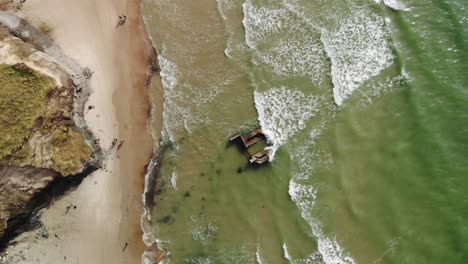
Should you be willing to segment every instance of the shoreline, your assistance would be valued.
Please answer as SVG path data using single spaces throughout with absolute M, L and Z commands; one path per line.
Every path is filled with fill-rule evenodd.
M 52 235 L 47 239 L 37 238 L 35 230 L 21 234 L 7 250 L 11 254 L 22 251 L 23 259 L 15 259 L 16 263 L 63 263 L 64 259 L 68 263 L 139 263 L 146 248 L 142 238 L 141 218 L 143 214 L 142 194 L 144 194 L 144 178 L 149 164 L 155 154 L 155 146 L 149 125 L 153 122 L 151 113 L 155 111 L 151 104 L 150 87 L 156 79 L 152 63 L 156 55 L 146 32 L 141 12 L 141 3 L 124 1 L 86 1 L 64 3 L 59 0 L 28 0 L 19 14 L 28 19 L 31 23 L 49 23 L 53 28 L 52 37 L 65 54 L 74 59 L 83 67 L 89 67 L 94 73 L 90 84 L 92 92 L 86 104 L 95 108 L 85 111 L 85 121 L 98 139 L 105 154 L 104 166 L 84 179 L 76 189 L 52 202 L 49 208 L 41 210 L 42 215 L 41 220 Z M 127 24 L 115 29 L 115 18 L 123 12 L 128 16 Z M 120 150 L 112 149 L 111 143 L 115 139 L 124 140 Z M 66 213 L 65 208 L 71 204 L 75 209 Z M 52 9 L 57 11 L 52 14 L 48 13 Z
M 162 248 L 158 245 L 157 238 L 153 231 L 151 210 L 152 211 L 154 195 L 154 189 L 161 164 L 160 161 L 164 148 L 161 144 L 163 126 L 164 96 L 164 89 L 162 83 L 162 78 L 160 75 L 160 67 L 157 53 L 154 42 L 142 12 L 140 13 L 141 23 L 146 35 L 146 40 L 152 48 L 153 56 L 151 66 L 152 70 L 152 74 L 149 79 L 148 86 L 151 89 L 149 94 L 151 106 L 151 112 L 148 120 L 149 124 L 150 132 L 154 141 L 154 148 L 153 155 L 147 167 L 144 180 L 144 189 L 141 196 L 143 209 L 143 213 L 140 220 L 141 229 L 143 233 L 142 239 L 146 246 L 146 250 L 142 253 L 142 263 L 146 264 L 159 263 L 169 252 L 167 248 Z M 140 9 L 143 8 L 143 0 L 140 0 Z
M 145 212 L 144 204 L 142 202 L 141 198 L 144 193 L 145 185 L 145 178 L 151 165 L 155 152 L 155 138 L 153 138 L 151 122 L 152 122 L 152 112 L 154 108 L 150 95 L 152 85 L 152 81 L 156 72 L 152 65 L 157 56 L 145 28 L 141 12 L 141 4 L 139 0 L 131 7 L 136 9 L 135 13 L 139 15 L 133 17 L 134 20 L 138 30 L 144 46 L 144 54 L 140 54 L 141 58 L 134 61 L 145 61 L 145 65 L 144 70 L 145 74 L 145 78 L 141 78 L 133 87 L 144 87 L 144 90 L 131 101 L 140 112 L 137 120 L 134 115 L 122 109 L 127 104 L 127 100 L 126 96 L 117 96 L 117 91 L 114 92 L 113 99 L 117 116 L 125 116 L 126 121 L 118 123 L 119 137 L 125 139 L 125 144 L 138 145 L 145 145 L 146 149 L 146 156 L 139 171 L 137 158 L 138 154 L 145 156 L 138 150 L 135 151 L 139 153 L 130 152 L 128 157 L 123 156 L 122 159 L 127 161 L 127 163 L 122 162 L 120 167 L 121 173 L 125 174 L 126 171 L 138 171 L 138 176 L 127 179 L 134 185 L 132 190 L 127 190 L 134 200 L 127 204 L 127 209 L 136 203 L 139 206 L 133 208 L 133 216 L 131 225 L 134 230 L 132 240 L 138 247 L 134 249 L 137 257 L 142 261 L 143 255 L 147 247 L 144 242 L 144 231 L 142 228 L 141 220 Z M 137 126 L 128 127 L 126 123 L 130 120 L 137 123 Z M 150 138 L 141 141 L 141 131 L 146 131 L 145 136 Z M 121 229 L 126 229 L 125 224 L 121 223 Z M 132 52 L 140 52 L 139 47 Z M 126 141 L 130 136 L 130 141 Z M 133 157 L 134 162 L 130 162 Z M 139 70 L 143 71 L 143 68 Z

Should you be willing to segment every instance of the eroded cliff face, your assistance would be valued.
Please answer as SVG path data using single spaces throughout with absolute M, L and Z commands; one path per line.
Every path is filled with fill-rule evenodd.
M 51 188 L 58 182 L 73 182 L 75 178 L 80 178 L 100 166 L 102 153 L 98 143 L 87 127 L 83 117 L 84 105 L 89 94 L 88 83 L 91 76 L 89 70 L 83 69 L 63 54 L 44 33 L 30 26 L 26 21 L 15 16 L 0 11 L 0 251 L 2 246 L 31 215 L 38 208 L 45 205 L 52 195 Z
M 0 224 L 1 236 L 8 226 L 16 226 L 21 223 L 15 223 L 15 221 L 19 221 L 33 211 L 38 204 L 32 198 L 37 196 L 39 194 L 57 177 L 59 177 L 59 173 L 49 169 L 43 169 L 30 166 L 22 167 L 5 165 L 0 167 Z

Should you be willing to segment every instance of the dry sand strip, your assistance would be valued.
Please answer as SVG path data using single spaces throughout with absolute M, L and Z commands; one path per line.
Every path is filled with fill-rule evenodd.
M 35 231 L 24 233 L 16 239 L 17 244 L 8 248 L 7 263 L 115 263 L 141 263 L 141 255 L 146 248 L 141 239 L 140 218 L 142 211 L 141 195 L 144 187 L 144 173 L 153 151 L 153 142 L 148 127 L 148 116 L 150 112 L 147 90 L 150 63 L 153 53 L 140 16 L 140 1 L 120 0 L 27 0 L 19 14 L 36 26 L 46 25 L 51 28 L 51 36 L 67 55 L 74 59 L 83 67 L 89 67 L 94 73 L 91 80 L 92 93 L 87 104 L 94 107 L 86 113 L 85 118 L 89 126 L 99 139 L 103 148 L 109 152 L 104 167 L 86 178 L 76 190 L 54 202 L 49 208 L 42 211 L 42 220 L 48 232 L 48 239 L 41 232 Z M 124 139 L 124 143 L 119 150 L 110 147 L 114 138 Z M 125 24 L 117 28 L 118 16 L 125 14 L 127 18 Z

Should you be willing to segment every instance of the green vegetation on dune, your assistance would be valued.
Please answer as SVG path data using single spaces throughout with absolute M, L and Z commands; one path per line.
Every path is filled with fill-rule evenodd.
M 0 161 L 11 155 L 22 146 L 29 136 L 39 117 L 44 114 L 47 102 L 47 95 L 55 86 L 54 81 L 49 77 L 40 74 L 33 71 L 24 65 L 20 64 L 15 66 L 0 65 L 0 135 Z
M 71 175 L 81 172 L 84 166 L 91 159 L 91 150 L 79 132 L 74 130 L 75 127 L 71 118 L 73 100 L 72 95 L 65 87 L 57 87 L 53 79 L 34 71 L 23 64 L 19 64 L 11 66 L 0 64 L 0 164 L 21 165 L 29 165 L 42 168 L 50 168 L 65 176 Z
M 78 172 L 77 169 L 79 165 L 83 164 L 90 159 L 91 154 L 91 150 L 85 143 L 80 133 L 74 131 L 69 129 L 61 128 L 63 129 L 58 129 L 53 132 L 52 139 L 50 143 L 53 148 L 53 163 L 52 168 L 57 171 L 64 175 L 70 175 Z

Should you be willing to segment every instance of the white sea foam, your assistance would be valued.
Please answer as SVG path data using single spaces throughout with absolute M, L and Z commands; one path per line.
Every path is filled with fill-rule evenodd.
M 373 102 L 373 99 L 384 95 L 390 92 L 397 91 L 403 87 L 403 83 L 408 79 L 404 76 L 404 67 L 402 70 L 402 74 L 394 77 L 389 77 L 370 84 L 368 89 L 362 90 L 361 95 L 361 99 L 355 104 L 359 108 L 364 108 Z
M 316 260 L 321 258 L 325 264 L 355 264 L 354 260 L 339 244 L 337 240 L 334 236 L 330 236 L 323 233 L 319 219 L 315 218 L 313 214 L 313 208 L 316 204 L 318 189 L 311 185 L 310 180 L 314 175 L 314 169 L 320 163 L 321 166 L 328 166 L 331 161 L 328 157 L 327 153 L 323 153 L 315 146 L 315 142 L 321 134 L 325 126 L 323 122 L 310 129 L 309 138 L 301 143 L 298 147 L 287 149 L 290 151 L 291 159 L 294 163 L 295 170 L 292 178 L 289 183 L 289 187 L 288 192 L 291 199 L 296 204 L 300 211 L 302 216 L 309 224 L 312 230 L 312 234 L 317 238 L 318 246 L 318 252 L 321 257 L 318 256 L 316 251 L 306 258 L 299 260 L 295 260 L 294 263 L 316 263 Z
M 207 104 L 213 101 L 222 91 L 225 87 L 238 77 L 235 75 L 227 75 L 221 76 L 214 82 L 208 84 L 202 89 L 197 86 L 195 87 L 186 81 L 180 81 L 180 78 L 184 76 L 181 72 L 178 65 L 162 55 L 158 56 L 161 71 L 161 75 L 164 91 L 163 134 L 163 140 L 166 141 L 176 142 L 176 135 L 183 130 L 187 131 L 190 135 L 195 128 L 211 124 L 212 120 L 209 119 L 204 111 Z M 203 80 L 200 72 L 195 69 L 190 72 L 191 77 Z
M 210 257 L 194 257 L 196 258 L 192 258 L 186 259 L 186 263 L 189 264 L 212 264 L 217 263 Z
M 312 33 L 302 29 L 303 30 L 296 30 L 294 35 L 288 39 L 284 39 L 275 44 L 273 47 L 258 55 L 258 60 L 270 66 L 275 74 L 290 77 L 302 77 L 309 78 L 318 88 L 328 75 L 328 66 L 326 62 L 326 58 L 322 43 L 319 40 L 318 35 L 313 35 Z
M 173 129 L 174 124 L 171 122 L 170 117 L 172 114 L 172 109 L 171 94 L 175 89 L 176 85 L 178 84 L 177 77 L 179 72 L 176 66 L 173 62 L 166 58 L 160 55 L 158 58 L 159 64 L 161 69 L 160 74 L 162 81 L 164 92 L 165 100 L 164 104 L 163 119 L 163 130 L 162 135 L 163 141 L 168 141 L 175 142 L 175 139 Z
M 315 251 L 313 252 L 309 255 L 303 258 L 295 259 L 290 255 L 288 248 L 285 242 L 282 246 L 283 250 L 283 255 L 286 260 L 288 260 L 289 263 L 294 264 L 315 264 L 319 263 L 334 264 L 350 264 L 352 263 L 342 262 L 326 262 L 323 255 L 322 255 L 320 251 Z
M 312 187 L 295 183 L 293 178 L 290 184 L 289 193 L 292 199 L 300 209 L 302 217 L 308 221 L 312 229 L 312 232 L 317 239 L 318 245 L 318 250 L 325 264 L 354 264 L 355 262 L 353 258 L 347 253 L 343 249 L 339 244 L 335 237 L 329 237 L 324 234 L 318 220 L 313 217 L 311 213 L 316 197 L 316 191 L 312 189 Z
M 160 55 L 158 58 L 160 69 L 161 69 L 160 74 L 163 83 L 164 89 L 169 90 L 173 90 L 176 85 L 177 85 L 178 81 L 177 82 L 177 77 L 179 74 L 177 67 L 173 62 L 166 58 Z
M 404 11 L 408 11 L 411 10 L 404 5 L 404 4 L 397 0 L 376 0 L 377 3 L 382 3 L 386 6 L 394 10 Z
M 292 262 L 292 258 L 290 254 L 289 253 L 286 243 L 283 243 L 282 247 L 283 249 L 283 254 L 284 258 L 290 262 L 291 264 Z
M 177 175 L 175 171 L 173 171 L 171 177 L 171 184 L 174 190 L 177 190 Z
M 243 23 L 245 30 L 246 38 L 246 43 L 250 48 L 254 48 L 263 42 L 271 39 L 273 35 L 278 34 L 285 28 L 288 20 L 288 14 L 287 10 L 281 9 L 277 9 L 261 7 L 255 7 L 250 1 L 246 1 L 243 5 L 243 10 L 244 16 Z
M 152 159 L 149 164 L 145 175 L 144 187 L 144 191 L 142 195 L 142 199 L 143 207 L 144 211 L 140 218 L 140 227 L 143 232 L 142 239 L 145 244 L 148 248 L 153 245 L 156 240 L 155 234 L 153 230 L 151 219 L 151 208 L 149 208 L 147 203 L 146 196 L 151 189 L 150 183 L 152 183 L 151 179 L 151 175 L 156 165 L 156 160 Z M 151 253 L 146 251 L 142 255 L 142 263 L 145 264 L 150 263 L 150 257 Z
M 331 74 L 334 87 L 333 93 L 336 104 L 339 105 L 366 81 L 377 75 L 384 69 L 391 65 L 394 58 L 390 46 L 388 33 L 384 27 L 384 20 L 381 16 L 360 10 L 351 17 L 343 20 L 339 22 L 336 28 L 329 30 L 323 29 L 321 40 L 331 61 Z
M 197 217 L 193 216 L 190 217 L 191 221 L 189 225 L 189 229 L 192 236 L 193 240 L 198 241 L 199 241 L 203 244 L 204 244 L 215 235 L 218 229 L 218 226 L 214 223 L 205 219 L 205 216 L 202 215 L 201 217 Z
M 202 92 L 192 88 L 188 83 L 179 81 L 182 75 L 177 64 L 160 54 L 158 58 L 161 70 L 160 74 L 162 79 L 164 94 L 163 128 L 162 137 L 163 141 L 177 142 L 176 134 L 177 136 L 182 131 L 186 131 L 191 134 L 192 129 L 201 125 L 207 125 L 210 121 L 199 111 L 194 111 L 195 109 L 199 109 L 198 105 L 187 104 L 188 101 L 195 103 L 195 104 L 204 102 L 213 96 L 208 93 L 202 94 Z
M 216 252 L 217 259 L 223 260 L 222 261 L 222 263 L 243 264 L 248 263 L 253 263 L 257 260 L 255 260 L 255 256 L 251 250 L 251 248 L 246 246 L 247 245 L 241 245 L 243 246 L 228 248 L 224 248 Z
M 330 59 L 335 101 L 339 106 L 354 91 L 393 62 L 393 58 L 388 41 L 388 34 L 385 30 L 383 18 L 359 11 L 352 16 L 339 22 L 334 28 L 320 31 L 322 44 L 311 35 L 312 29 L 303 29 L 291 24 L 290 10 L 276 9 L 255 6 L 248 0 L 243 4 L 245 35 L 246 44 L 255 52 L 257 62 L 270 66 L 277 75 L 308 77 L 316 84 L 321 82 L 316 76 L 323 75 L 325 67 L 323 45 Z M 331 116 L 335 113 L 329 109 L 324 110 L 323 98 L 306 94 L 291 88 L 282 87 L 254 93 L 255 103 L 259 116 L 260 123 L 269 141 L 273 146 L 270 155 L 272 159 L 276 149 L 300 131 L 306 128 L 307 121 L 319 113 L 320 108 Z M 311 177 L 315 162 L 329 162 L 312 160 L 320 155 L 311 151 L 314 140 L 320 136 L 323 125 L 309 132 L 311 139 L 304 148 L 297 148 L 295 153 L 290 153 L 297 168 L 289 184 L 289 195 L 299 208 L 303 217 L 310 225 L 318 241 L 318 251 L 326 264 L 352 264 L 356 262 L 340 246 L 336 238 L 323 233 L 318 219 L 314 219 L 312 213 L 318 191 L 306 181 Z M 181 98 L 189 99 L 200 98 L 201 105 L 207 103 L 219 94 L 217 89 L 208 95 L 205 90 L 196 89 L 177 83 L 178 68 L 172 63 L 166 61 L 161 64 L 163 80 L 168 95 L 166 99 L 167 105 Z M 189 131 L 194 122 L 207 122 L 196 116 L 191 109 L 186 110 L 182 105 L 173 104 L 169 109 L 171 113 L 171 119 L 165 117 L 165 121 L 172 122 L 183 120 L 183 127 Z M 217 227 L 203 218 L 192 218 L 190 229 L 193 239 L 203 243 L 217 231 Z M 287 245 L 283 243 L 283 254 L 291 263 L 315 263 L 316 258 L 315 253 L 305 259 L 293 260 L 288 252 Z M 218 4 L 223 4 L 219 11 L 225 20 L 231 7 L 227 1 L 218 0 Z M 293 29 L 298 31 L 298 27 L 299 31 L 271 45 L 272 38 L 280 36 Z M 214 263 L 213 258 L 192 258 L 186 263 Z M 252 253 L 252 262 L 262 263 L 259 246 L 254 257 Z M 228 46 L 224 52 L 231 54 L 242 46 Z M 259 52 L 259 47 L 265 48 L 265 43 L 270 44 L 265 52 Z M 179 85 L 183 90 L 177 91 Z M 192 118 L 187 121 L 183 118 Z
M 260 245 L 257 245 L 256 254 L 256 260 L 257 264 L 262 264 L 264 263 L 262 258 L 260 254 Z
M 334 85 L 334 96 L 336 104 L 340 105 L 350 94 L 368 80 L 378 74 L 392 63 L 393 57 L 388 40 L 388 33 L 384 30 L 384 18 L 357 10 L 352 17 L 342 20 L 332 29 L 325 30 L 324 26 L 320 33 L 322 44 L 313 46 L 318 50 L 311 50 L 309 55 L 307 49 L 300 50 L 302 43 L 313 43 L 313 31 L 316 27 L 310 25 L 305 34 L 288 35 L 288 30 L 299 30 L 288 22 L 284 17 L 288 15 L 288 11 L 277 9 L 258 8 L 247 2 L 244 6 L 244 22 L 247 43 L 255 52 L 258 64 L 271 66 L 275 73 L 281 75 L 306 76 L 313 80 L 312 75 L 317 76 L 313 69 L 308 69 L 307 61 L 321 60 L 320 64 L 323 69 L 325 59 L 317 57 L 322 46 L 331 60 L 331 74 Z M 273 146 L 270 153 L 271 159 L 279 146 L 283 145 L 292 137 L 305 128 L 308 120 L 318 114 L 322 121 L 309 132 L 310 140 L 301 142 L 302 146 L 292 146 L 288 148 L 296 169 L 289 184 L 289 194 L 300 210 L 303 218 L 308 222 L 318 242 L 318 251 L 303 259 L 292 259 L 285 244 L 283 244 L 283 255 L 292 263 L 315 263 L 320 259 L 329 264 L 355 264 L 354 259 L 342 248 L 335 237 L 324 234 L 318 220 L 313 217 L 312 212 L 317 196 L 317 190 L 310 183 L 314 167 L 319 162 L 327 166 L 333 162 L 330 157 L 314 149 L 314 142 L 321 134 L 326 119 L 333 118 L 335 110 L 324 103 L 324 99 L 317 96 L 307 95 L 297 90 L 282 87 L 254 93 L 255 102 L 261 126 L 268 140 Z M 299 38 L 290 37 L 272 44 L 260 46 L 280 34 L 291 36 L 298 36 Z M 312 74 L 308 76 L 303 73 L 308 71 Z
M 314 206 L 317 194 L 317 190 L 312 187 L 312 186 L 306 184 L 302 184 L 298 183 L 294 178 L 290 181 L 288 192 L 292 200 L 296 202 L 297 206 L 302 209 L 307 209 L 309 210 Z
M 405 78 L 407 80 L 411 80 L 411 78 L 406 65 L 403 65 L 402 68 L 401 73 L 404 79 Z
M 238 23 L 238 8 L 240 8 L 242 4 L 240 1 L 224 0 L 217 0 L 218 6 L 218 10 L 222 18 L 224 23 L 226 36 L 227 36 L 226 47 L 224 51 L 225 55 L 231 59 L 236 60 L 242 59 L 247 53 L 248 47 L 244 40 L 243 30 Z M 235 66 L 245 67 L 244 63 L 239 63 Z
M 318 88 L 328 75 L 329 66 L 327 64 L 326 55 L 319 37 L 320 32 L 315 28 L 306 23 L 295 16 L 287 9 L 277 9 L 269 7 L 256 7 L 248 1 L 243 5 L 244 17 L 244 23 L 246 38 L 246 42 L 250 48 L 254 49 L 254 63 L 268 65 L 276 75 L 284 77 L 302 77 L 309 78 Z M 266 43 L 266 46 L 259 49 L 255 48 L 262 43 Z M 278 40 L 274 41 L 275 35 L 278 35 Z
M 235 6 L 235 1 L 217 0 L 216 0 L 218 8 L 218 11 L 224 21 L 228 19 L 228 15 Z
M 323 236 L 319 236 L 318 243 L 318 249 L 322 257 L 324 262 L 328 264 L 354 264 L 355 260 L 351 256 L 344 252 L 344 251 L 336 240 L 336 238 L 328 238 Z
M 306 121 L 315 115 L 319 109 L 320 101 L 320 97 L 305 94 L 299 91 L 283 87 L 281 88 L 273 88 L 263 92 L 254 92 L 255 105 L 258 113 L 258 118 L 263 131 L 272 147 L 269 155 L 272 160 L 275 152 L 279 146 L 283 145 L 292 136 L 306 127 Z

